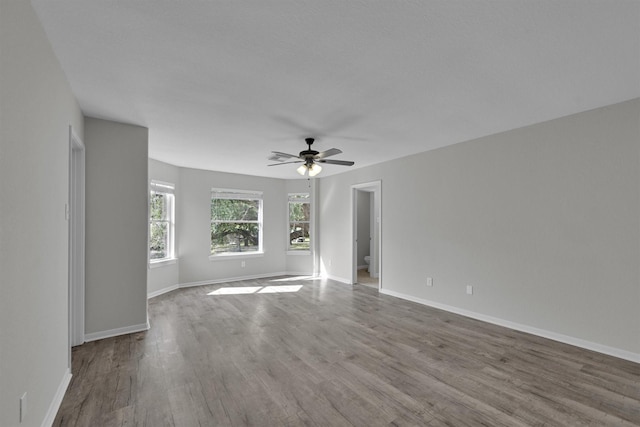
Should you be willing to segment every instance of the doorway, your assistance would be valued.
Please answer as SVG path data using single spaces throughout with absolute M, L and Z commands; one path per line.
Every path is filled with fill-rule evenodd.
M 71 366 L 71 347 L 79 345 L 84 343 L 85 321 L 85 207 L 85 147 L 82 141 L 75 133 L 70 125 L 69 136 L 70 143 L 69 154 L 69 201 L 67 215 L 69 222 L 69 283 L 68 287 L 69 305 L 69 366 Z
M 382 288 L 381 271 L 382 252 L 381 247 L 381 181 L 352 185 L 352 228 L 353 232 L 352 265 L 352 283 L 357 283 L 362 285 L 374 287 L 378 290 Z

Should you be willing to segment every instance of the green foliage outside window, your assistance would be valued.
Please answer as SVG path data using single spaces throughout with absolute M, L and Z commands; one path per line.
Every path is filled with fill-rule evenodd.
M 211 204 L 211 254 L 242 252 L 254 252 L 260 250 L 260 218 L 261 200 L 249 199 L 217 198 L 213 197 Z
M 169 251 L 169 228 L 170 224 L 169 211 L 169 200 L 170 194 L 152 191 L 150 195 L 150 220 L 149 245 L 150 259 L 153 260 L 168 258 L 170 256 Z
M 309 251 L 311 246 L 310 235 L 310 202 L 308 193 L 303 193 L 299 194 L 289 194 L 289 250 L 295 251 L 300 250 Z

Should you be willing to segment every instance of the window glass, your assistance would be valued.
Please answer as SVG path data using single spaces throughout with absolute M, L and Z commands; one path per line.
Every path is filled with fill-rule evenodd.
M 288 231 L 289 251 L 310 251 L 311 245 L 310 224 L 311 226 L 311 207 L 309 193 L 296 193 L 288 195 L 289 226 Z
M 174 188 L 172 184 L 156 182 L 152 180 L 150 192 L 150 204 L 149 211 L 150 215 L 149 226 L 149 259 L 153 262 L 174 258 Z
M 229 255 L 262 251 L 262 193 L 256 192 L 242 192 L 238 190 L 217 190 L 212 190 L 211 207 L 211 255 Z

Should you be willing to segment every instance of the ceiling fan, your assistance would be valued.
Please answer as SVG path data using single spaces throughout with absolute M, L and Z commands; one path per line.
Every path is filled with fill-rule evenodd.
M 297 155 L 274 151 L 273 150 L 269 160 L 281 162 L 268 165 L 273 166 L 295 163 L 304 163 L 296 171 L 301 175 L 305 175 L 308 171 L 308 175 L 312 177 L 317 175 L 323 168 L 317 163 L 325 163 L 346 166 L 350 166 L 354 165 L 354 161 L 333 160 L 325 158 L 342 153 L 342 151 L 336 148 L 332 148 L 323 152 L 319 152 L 311 149 L 311 146 L 314 142 L 314 138 L 306 138 L 304 142 L 308 145 L 308 149 L 302 151 Z M 285 162 L 284 160 L 294 158 L 299 160 Z

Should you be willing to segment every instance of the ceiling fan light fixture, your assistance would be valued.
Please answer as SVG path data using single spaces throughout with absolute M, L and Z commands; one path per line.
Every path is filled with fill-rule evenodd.
M 314 177 L 315 176 L 321 172 L 322 168 L 321 166 L 315 163 L 314 163 L 309 166 L 309 175 L 310 177 Z
M 297 172 L 301 175 L 304 176 L 307 170 L 307 166 L 308 165 L 304 164 L 297 168 Z

